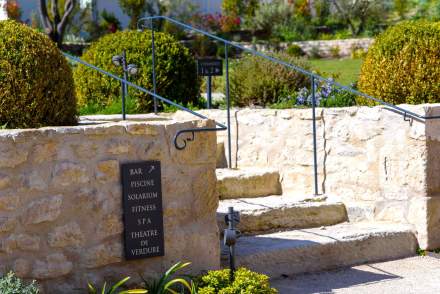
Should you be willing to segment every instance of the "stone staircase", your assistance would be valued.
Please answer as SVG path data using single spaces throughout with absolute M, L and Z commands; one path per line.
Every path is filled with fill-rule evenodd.
M 224 217 L 230 206 L 241 213 L 241 221 L 237 228 L 242 232 L 236 247 L 237 265 L 247 267 L 253 270 L 267 274 L 273 278 L 299 273 L 319 271 L 365 263 L 401 258 L 414 255 L 418 245 L 414 233 L 408 226 L 385 223 L 349 223 L 345 204 L 323 196 L 303 198 L 282 193 L 279 171 L 269 169 L 217 169 L 217 189 L 220 202 L 217 212 L 218 222 L 221 232 L 225 229 Z M 227 250 L 222 249 L 222 263 L 227 267 Z

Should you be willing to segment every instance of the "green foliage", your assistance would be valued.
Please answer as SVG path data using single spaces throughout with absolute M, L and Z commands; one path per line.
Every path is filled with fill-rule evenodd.
M 330 53 L 332 58 L 339 58 L 340 56 L 340 47 L 338 46 L 334 46 L 330 48 Z
M 417 4 L 417 11 L 414 17 L 414 19 L 424 19 L 434 21 L 439 21 L 440 19 L 440 1 L 438 0 L 414 0 Z
M 57 125 L 72 125 L 76 123 L 76 100 L 71 70 L 66 60 L 52 41 L 44 35 L 26 26 L 13 21 L 1 21 L 0 27 L 0 125 L 7 124 L 9 128 L 30 128 Z
M 268 33 L 271 33 L 276 30 L 277 26 L 284 25 L 286 21 L 290 19 L 292 15 L 292 11 L 287 4 L 283 1 L 279 0 L 275 0 L 270 3 L 261 3 L 257 10 L 255 12 L 255 16 L 252 16 L 250 20 L 248 16 L 246 23 L 250 29 L 264 31 Z
M 395 104 L 407 103 L 411 104 L 428 103 L 435 103 L 440 102 L 440 22 L 434 23 L 423 21 L 407 21 L 392 27 L 378 37 L 373 45 L 369 50 L 361 69 L 359 84 L 360 91 L 382 99 L 387 102 Z M 359 98 L 360 103 L 371 104 L 372 102 Z
M 14 272 L 9 272 L 7 275 L 0 278 L 0 293 L 5 294 L 36 294 L 40 293 L 40 292 L 37 285 L 36 285 L 35 281 L 32 281 L 31 284 L 25 285 L 22 280 L 15 276 Z
M 425 256 L 427 255 L 427 251 L 420 248 L 419 249 L 418 247 L 416 252 L 418 256 Z
M 187 263 L 178 262 L 169 269 L 166 272 L 159 280 L 153 281 L 147 281 L 145 278 L 144 281 L 149 294 L 160 294 L 173 293 L 179 293 L 172 289 L 177 286 L 180 286 L 181 290 L 186 289 L 192 293 L 192 289 L 194 289 L 194 285 L 191 285 L 188 281 L 181 277 L 173 278 L 174 275 L 180 270 L 191 264 Z
M 89 294 L 143 294 L 148 293 L 148 291 L 144 289 L 134 289 L 118 291 L 118 289 L 122 287 L 130 278 L 131 277 L 127 277 L 112 285 L 114 286 L 109 286 L 107 289 L 107 285 L 106 281 L 101 289 L 101 290 L 96 289 L 92 284 L 88 283 L 88 290 Z
M 210 57 L 215 56 L 217 55 L 218 47 L 219 47 L 216 42 L 212 40 L 205 36 L 199 35 L 198 35 L 193 38 L 191 46 L 192 52 L 195 56 L 202 57 Z
M 295 44 L 290 44 L 292 45 L 289 45 L 286 51 L 287 54 L 292 57 L 301 57 L 306 55 L 305 53 L 300 46 Z
M 154 14 L 155 10 L 155 5 L 154 1 L 148 0 L 118 0 L 120 6 L 123 12 L 129 16 L 130 16 L 130 28 L 132 29 L 136 29 L 138 20 L 143 16 L 146 11 L 150 14 Z
M 286 96 L 309 84 L 309 79 L 304 75 L 294 70 L 267 60 L 254 56 L 248 55 L 236 61 L 232 65 L 233 69 L 230 74 L 230 93 L 232 103 L 237 106 L 243 106 L 258 105 L 263 106 L 275 103 L 281 97 Z M 310 69 L 310 65 L 307 61 L 289 56 L 285 54 L 278 54 L 275 57 L 296 65 L 306 69 Z
M 117 100 L 112 102 L 104 108 L 97 104 L 90 104 L 86 105 L 79 109 L 79 115 L 89 115 L 102 114 L 106 115 L 115 114 L 121 114 L 122 110 L 122 99 L 120 98 Z M 137 114 L 137 105 L 136 100 L 130 97 L 126 97 L 125 104 L 125 108 L 126 114 Z
M 362 59 L 366 57 L 367 55 L 368 50 L 365 49 L 357 46 L 353 46 L 350 48 L 351 54 L 351 58 L 354 59 L 358 59 L 362 58 Z
M 223 0 L 222 3 L 222 11 L 226 16 L 239 17 L 249 17 L 254 15 L 256 10 L 259 6 L 259 1 L 257 0 Z
M 199 96 L 199 80 L 197 76 L 195 61 L 187 49 L 170 35 L 163 33 L 156 33 L 155 37 L 156 55 L 156 67 L 157 89 L 158 94 L 177 103 L 186 105 L 190 103 L 197 104 Z M 127 52 L 127 60 L 129 64 L 136 64 L 139 68 L 138 75 L 129 79 L 134 83 L 151 91 L 153 87 L 152 76 L 151 31 L 140 32 L 136 31 L 126 31 L 104 36 L 90 47 L 81 58 L 87 62 L 120 76 L 122 75 L 122 69 L 113 65 L 111 61 L 113 56 L 121 54 L 124 48 Z M 103 109 L 114 103 L 120 99 L 121 87 L 120 82 L 105 76 L 92 69 L 80 65 L 73 71 L 76 84 L 79 105 L 83 108 L 89 105 L 96 105 Z M 129 87 L 129 96 L 136 100 L 137 105 L 136 112 L 147 112 L 152 110 L 154 100 L 151 96 Z
M 235 279 L 232 284 L 229 279 L 229 271 L 228 269 L 216 271 L 211 271 L 200 279 L 198 294 L 203 294 L 273 294 L 277 293 L 276 289 L 270 287 L 269 278 L 265 275 L 259 274 L 243 268 L 239 268 L 235 273 Z
M 349 28 L 353 36 L 358 36 L 367 30 L 375 30 L 378 25 L 386 23 L 387 18 L 392 6 L 387 1 L 379 0 L 360 0 L 356 1 L 348 0 L 333 0 L 332 2 L 336 12 L 335 15 L 339 21 Z

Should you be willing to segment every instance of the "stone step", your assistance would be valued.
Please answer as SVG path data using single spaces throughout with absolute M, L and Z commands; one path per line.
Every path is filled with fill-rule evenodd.
M 293 196 L 284 195 L 282 196 L 271 196 L 255 198 L 248 198 L 221 200 L 217 212 L 219 227 L 222 231 L 226 226 L 224 221 L 224 217 L 228 210 L 228 207 L 234 207 L 234 210 L 239 211 L 241 216 L 241 221 L 237 228 L 242 232 L 246 234 L 283 229 L 293 229 L 317 227 L 341 223 L 347 221 L 347 214 L 343 203 L 326 201 L 326 197 L 305 199 L 299 200 Z
M 279 172 L 272 169 L 261 169 L 254 168 L 250 169 L 216 169 L 217 179 L 217 191 L 220 199 L 252 198 L 257 197 L 262 197 L 272 195 L 280 195 L 282 191 Z
M 236 245 L 236 264 L 268 275 L 274 278 L 301 273 L 314 272 L 374 262 L 397 259 L 415 255 L 418 245 L 417 240 L 411 227 L 405 225 L 385 223 L 346 223 L 328 227 L 290 231 L 254 236 L 241 236 Z M 226 250 L 223 249 L 222 260 L 225 267 L 227 263 Z

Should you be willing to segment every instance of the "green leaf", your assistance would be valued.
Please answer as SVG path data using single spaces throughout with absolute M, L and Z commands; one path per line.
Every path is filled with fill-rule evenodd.
M 132 290 L 128 290 L 120 292 L 118 293 L 120 294 L 143 294 L 148 293 L 148 291 L 144 289 L 130 289 Z
M 130 277 L 127 277 L 123 279 L 116 283 L 110 290 L 108 294 L 113 294 L 116 290 L 130 279 Z
M 89 283 L 88 284 L 89 293 L 92 294 L 97 294 L 97 291 L 94 287 L 94 286 Z

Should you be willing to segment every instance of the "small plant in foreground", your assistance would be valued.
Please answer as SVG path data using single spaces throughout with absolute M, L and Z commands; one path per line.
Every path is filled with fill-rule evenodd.
M 253 272 L 244 268 L 240 268 L 235 273 L 235 280 L 231 283 L 229 279 L 229 269 L 215 271 L 211 271 L 206 275 L 201 277 L 198 290 L 198 294 L 253 294 L 257 293 L 262 294 L 276 294 L 277 290 L 270 287 L 269 278 L 265 275 Z
M 36 294 L 40 293 L 38 287 L 35 282 L 36 281 L 32 281 L 30 285 L 25 285 L 22 280 L 15 276 L 14 272 L 9 272 L 7 275 L 0 278 L 0 293 L 5 294 Z
M 190 263 L 186 263 L 178 262 L 169 269 L 166 272 L 159 280 L 153 281 L 148 281 L 143 278 L 146 288 L 150 294 L 161 294 L 170 293 L 175 294 L 180 293 L 173 289 L 177 286 L 180 286 L 181 293 L 185 289 L 193 293 L 195 293 L 191 290 L 196 288 L 194 284 L 190 285 L 188 281 L 181 277 L 173 278 L 173 275 L 178 271 L 190 265 Z
M 126 277 L 115 284 L 107 289 L 107 283 L 105 282 L 101 290 L 97 290 L 94 286 L 89 283 L 88 286 L 88 290 L 89 294 L 141 294 L 148 293 L 148 291 L 144 289 L 137 289 L 125 290 L 117 292 L 119 288 L 123 286 L 130 278 L 131 277 Z

